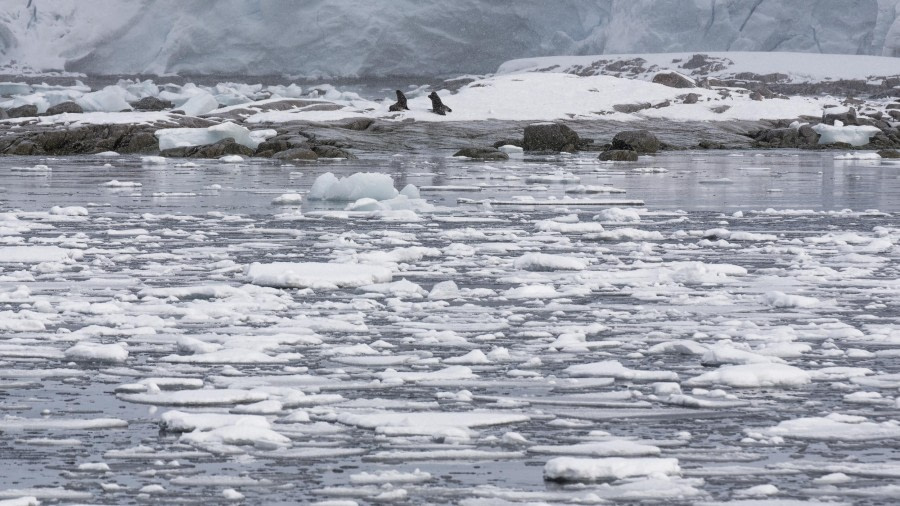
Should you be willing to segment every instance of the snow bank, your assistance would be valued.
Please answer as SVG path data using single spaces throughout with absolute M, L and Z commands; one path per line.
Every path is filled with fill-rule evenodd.
M 616 480 L 633 477 L 663 475 L 678 475 L 681 471 L 676 458 L 617 458 L 617 457 L 593 459 L 566 457 L 553 458 L 544 465 L 544 479 L 555 481 L 593 481 Z
M 245 274 L 250 282 L 257 285 L 281 288 L 299 288 L 332 289 L 348 287 L 358 287 L 380 283 L 390 282 L 392 278 L 392 273 L 390 269 L 379 266 L 359 264 L 302 262 L 298 263 L 277 262 L 268 264 L 253 263 L 246 269 Z

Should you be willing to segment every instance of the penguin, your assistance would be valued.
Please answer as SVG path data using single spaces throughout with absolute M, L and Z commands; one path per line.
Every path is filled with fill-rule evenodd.
M 396 90 L 397 102 L 393 104 L 389 107 L 389 111 L 393 112 L 397 112 L 405 110 L 409 110 L 407 103 L 407 99 L 401 90 Z
M 428 97 L 431 99 L 432 105 L 432 112 L 441 115 L 446 115 L 447 112 L 452 112 L 452 110 L 447 106 L 443 104 L 440 98 L 434 90 Z

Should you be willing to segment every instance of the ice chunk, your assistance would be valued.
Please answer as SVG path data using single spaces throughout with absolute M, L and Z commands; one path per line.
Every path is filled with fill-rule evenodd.
M 636 209 L 630 208 L 624 208 L 612 207 L 614 208 L 605 209 L 599 212 L 594 218 L 596 221 L 617 223 L 640 222 L 641 218 L 639 213 Z
M 392 273 L 390 269 L 379 266 L 359 264 L 302 262 L 298 263 L 277 262 L 269 264 L 253 263 L 246 270 L 246 274 L 250 282 L 257 285 L 281 288 L 297 288 L 334 289 L 344 287 L 357 287 L 390 282 L 392 278 Z
M 811 382 L 811 374 L 796 367 L 784 364 L 770 363 L 757 363 L 752 364 L 723 366 L 716 370 L 689 379 L 686 384 L 696 386 L 718 384 L 741 388 L 786 387 L 802 386 Z
M 71 347 L 65 351 L 65 356 L 67 360 L 95 361 L 108 362 L 124 362 L 127 360 L 129 353 L 121 344 L 99 344 L 87 342 L 82 342 Z
M 124 89 L 116 85 L 110 85 L 98 91 L 86 94 L 74 101 L 86 112 L 119 112 L 133 109 L 126 99 L 129 93 Z
M 514 267 L 517 269 L 533 271 L 548 271 L 561 270 L 578 271 L 586 269 L 588 265 L 586 260 L 579 258 L 557 255 L 538 253 L 528 253 L 514 260 Z
M 310 190 L 308 196 L 309 200 L 348 201 L 353 202 L 366 198 L 382 201 L 392 199 L 398 196 L 399 192 L 395 189 L 393 180 L 390 175 L 379 173 L 355 173 L 348 177 L 338 178 L 330 171 L 317 177 Z
M 248 129 L 230 121 L 204 128 L 173 128 L 156 130 L 155 135 L 159 140 L 159 149 L 163 150 L 181 147 L 186 147 L 212 144 L 227 138 L 234 139 L 237 143 L 255 150 L 261 141 L 253 137 Z
M 219 107 L 218 102 L 214 96 L 207 92 L 200 92 L 190 98 L 185 102 L 177 107 L 184 112 L 187 116 L 197 116 L 211 112 Z
M 900 438 L 900 422 L 893 420 L 882 422 L 872 422 L 864 417 L 842 415 L 833 413 L 824 417 L 808 417 L 782 421 L 778 425 L 762 430 L 763 434 L 770 437 L 774 436 L 825 441 L 869 441 Z
M 287 193 L 273 199 L 272 203 L 278 205 L 297 205 L 302 203 L 302 195 L 295 193 Z
M 671 371 L 643 371 L 626 368 L 618 360 L 608 360 L 606 361 L 574 365 L 568 367 L 563 371 L 571 376 L 578 377 L 609 377 L 629 380 L 644 381 L 678 381 L 678 374 Z
M 878 153 L 872 152 L 861 152 L 849 153 L 850 152 L 840 155 L 835 155 L 834 158 L 836 160 L 879 160 L 882 158 Z
M 630 477 L 664 475 L 678 475 L 681 471 L 676 458 L 620 458 L 616 457 L 595 459 L 560 457 L 549 460 L 544 467 L 544 476 L 545 480 L 562 481 L 589 481 L 616 480 Z
M 869 144 L 871 137 L 881 132 L 881 130 L 873 126 L 845 126 L 839 121 L 835 121 L 833 126 L 825 124 L 817 124 L 811 128 L 821 136 L 817 144 L 831 144 L 840 142 L 849 144 L 853 146 L 861 146 Z
M 82 258 L 83 254 L 80 250 L 66 249 L 55 246 L 7 246 L 5 247 L 0 247 L 0 263 L 29 263 L 58 262 L 69 263 Z

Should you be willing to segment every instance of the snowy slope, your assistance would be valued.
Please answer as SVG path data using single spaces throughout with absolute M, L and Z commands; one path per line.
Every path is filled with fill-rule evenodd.
M 731 79 L 743 73 L 763 75 L 781 73 L 778 82 L 820 82 L 832 80 L 870 80 L 879 83 L 886 77 L 900 76 L 900 58 L 860 55 L 851 57 L 825 54 L 736 52 L 704 52 L 697 58 L 698 53 L 663 53 L 540 57 L 511 60 L 500 65 L 497 74 L 506 74 L 539 71 L 569 73 L 583 76 L 598 75 L 620 75 L 649 81 L 659 72 L 674 71 L 697 78 Z
M 443 75 L 491 72 L 502 62 L 514 58 L 552 55 L 690 51 L 789 51 L 900 56 L 899 0 L 668 0 L 664 2 L 649 0 L 455 0 L 449 3 L 436 0 L 268 0 L 264 2 L 241 0 L 193 1 L 163 0 L 0 0 L 0 69 L 65 70 L 95 74 L 129 73 L 236 74 L 254 75 L 283 74 L 310 76 Z

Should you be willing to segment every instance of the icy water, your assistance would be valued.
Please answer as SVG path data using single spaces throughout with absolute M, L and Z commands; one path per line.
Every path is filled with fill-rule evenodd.
M 484 165 L 436 155 L 283 166 L 264 161 L 144 164 L 136 157 L 0 160 L 0 500 L 34 496 L 45 504 L 205 504 L 243 501 L 248 504 L 594 504 L 608 502 L 696 504 L 758 500 L 747 504 L 895 504 L 900 492 L 900 343 L 898 273 L 900 164 L 833 159 L 833 153 L 761 152 L 684 152 L 643 159 L 639 164 L 600 164 L 591 156 L 528 158 Z M 304 193 L 325 170 L 343 177 L 362 170 L 388 173 L 398 189 L 414 183 L 432 209 L 346 213 L 344 202 L 273 205 L 280 194 Z M 289 276 L 294 289 L 249 274 L 253 262 L 327 262 L 379 273 L 381 279 L 313 283 Z M 597 205 L 610 200 L 642 200 L 646 205 Z

